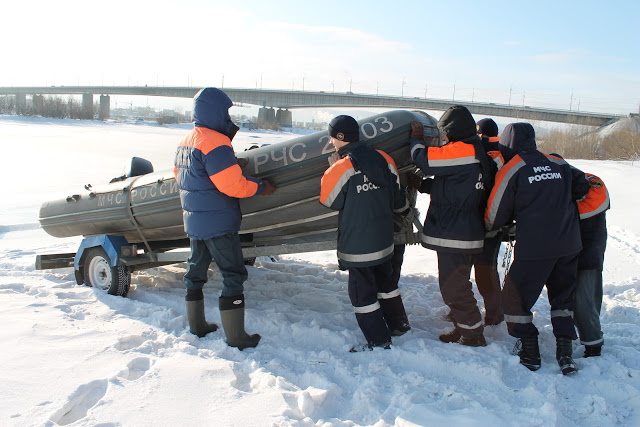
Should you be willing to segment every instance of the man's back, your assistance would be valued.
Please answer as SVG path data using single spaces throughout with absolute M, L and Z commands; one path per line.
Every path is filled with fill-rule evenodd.
M 520 259 L 541 259 L 558 257 L 576 253 L 581 249 L 577 208 L 572 196 L 573 174 L 570 167 L 564 160 L 541 153 L 535 147 L 533 128 L 527 123 L 516 123 L 508 126 L 504 132 L 513 131 L 502 137 L 508 147 L 518 153 L 497 173 L 495 185 L 489 198 L 485 221 L 490 228 L 495 229 L 516 220 L 516 256 Z
M 400 190 L 397 170 L 391 157 L 380 151 L 374 150 L 363 142 L 349 143 L 339 151 L 344 157 L 327 170 L 322 178 L 320 202 L 334 210 L 339 210 L 339 234 L 338 247 L 341 257 L 348 265 L 349 259 L 348 254 L 373 254 L 371 261 L 380 261 L 390 257 L 393 249 L 393 209 L 406 208 L 406 201 Z M 377 252 L 386 250 L 390 252 L 382 257 Z M 365 262 L 370 261 L 354 257 L 360 261 Z

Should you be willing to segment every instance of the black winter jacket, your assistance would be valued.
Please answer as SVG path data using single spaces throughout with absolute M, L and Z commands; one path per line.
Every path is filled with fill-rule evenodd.
M 482 253 L 485 231 L 482 218 L 487 197 L 485 168 L 489 167 L 490 161 L 481 145 L 479 137 L 475 136 L 463 141 L 451 142 L 441 147 L 426 147 L 421 139 L 410 139 L 412 160 L 425 174 L 434 176 L 430 190 L 430 203 L 423 229 L 422 242 L 424 247 L 441 252 L 458 253 Z
M 577 207 L 575 201 L 586 194 L 588 190 L 588 183 L 584 177 L 573 173 L 569 164 L 557 157 L 543 154 L 536 149 L 535 134 L 532 126 L 527 123 L 513 123 L 506 127 L 501 137 L 501 143 L 518 153 L 497 173 L 495 185 L 490 195 L 485 215 L 485 224 L 488 230 L 495 230 L 515 220 L 516 224 L 516 242 L 514 256 L 519 260 L 556 258 L 577 253 L 582 249 L 580 236 Z
M 380 264 L 392 258 L 394 247 L 394 229 L 393 214 L 407 211 L 409 205 L 400 187 L 398 173 L 393 159 L 383 151 L 373 149 L 364 142 L 351 142 L 338 150 L 341 158 L 326 170 L 321 181 L 321 189 L 320 202 L 331 209 L 339 211 L 338 242 L 338 257 L 344 267 L 366 267 Z

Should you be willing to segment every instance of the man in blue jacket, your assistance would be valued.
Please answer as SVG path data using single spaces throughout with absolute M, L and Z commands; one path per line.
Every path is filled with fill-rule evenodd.
M 174 173 L 179 189 L 185 230 L 190 239 L 191 255 L 188 260 L 188 267 L 185 277 L 187 315 L 191 333 L 201 337 L 217 329 L 217 325 L 205 321 L 203 287 L 207 280 L 207 272 L 212 259 L 216 263 L 223 277 L 223 287 L 219 301 L 222 322 L 228 345 L 242 349 L 257 346 L 261 335 L 248 335 L 244 328 L 244 303 L 243 284 L 247 278 L 238 232 L 240 228 L 241 218 L 239 199 L 261 194 L 268 195 L 275 191 L 275 187 L 266 180 L 244 176 L 235 156 L 231 141 L 238 129 L 231 120 L 228 112 L 233 103 L 224 92 L 216 88 L 204 88 L 194 98 L 194 128 L 182 141 L 177 149 L 174 162 Z
M 546 284 L 551 308 L 551 320 L 556 342 L 556 359 L 564 375 L 576 372 L 577 368 L 572 358 L 572 340 L 577 338 L 573 320 L 575 286 L 577 274 L 578 255 L 582 249 L 578 219 L 578 210 L 575 202 L 587 193 L 589 186 L 583 174 L 574 174 L 569 164 L 561 159 L 537 151 L 534 128 L 528 123 L 513 123 L 506 126 L 501 137 L 501 143 L 512 150 L 516 155 L 498 171 L 485 214 L 485 224 L 488 230 L 495 230 L 515 220 L 516 226 L 514 260 L 508 272 L 502 294 L 502 302 L 509 334 L 519 339 L 517 345 L 521 364 L 534 371 L 540 368 L 541 361 L 538 343 L 538 330 L 533 323 L 532 308 Z

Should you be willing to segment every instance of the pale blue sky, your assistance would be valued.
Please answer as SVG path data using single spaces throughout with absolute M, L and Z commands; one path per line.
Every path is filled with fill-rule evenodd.
M 316 90 L 414 96 L 501 103 L 613 113 L 640 112 L 640 1 L 410 1 L 233 1 L 122 1 L 97 2 L 61 0 L 56 2 L 23 0 L 3 7 L 3 66 L 0 72 L 0 86 L 45 85 L 130 85 L 221 86 L 226 86 Z

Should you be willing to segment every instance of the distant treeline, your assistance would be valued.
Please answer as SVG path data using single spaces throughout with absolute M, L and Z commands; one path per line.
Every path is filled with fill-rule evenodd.
M 544 153 L 557 153 L 566 158 L 573 159 L 604 160 L 629 160 L 633 161 L 640 160 L 640 132 L 632 130 L 623 130 L 612 132 L 604 136 L 596 132 L 582 133 L 577 129 L 566 131 L 553 131 L 541 141 L 540 148 Z
M 612 160 L 640 160 L 640 132 L 629 130 L 616 131 L 604 136 L 594 132 L 584 133 L 584 128 L 576 128 L 566 131 L 554 130 L 544 137 L 539 139 L 540 149 L 546 153 L 557 153 L 566 158 L 575 159 Z M 59 97 L 42 97 L 36 102 L 27 102 L 22 112 L 23 115 L 29 115 L 55 118 L 90 119 L 94 117 L 84 117 L 81 102 L 71 96 L 67 99 Z M 16 114 L 15 96 L 0 96 L 0 114 Z M 160 113 L 156 119 L 159 124 L 175 123 L 188 121 L 185 115 Z M 100 105 L 96 103 L 93 111 L 98 111 Z
M 20 114 L 25 115 L 58 118 L 85 119 L 91 119 L 94 117 L 85 117 L 81 102 L 72 97 L 65 99 L 60 97 L 50 96 L 44 97 L 44 96 L 35 101 L 26 102 Z M 15 96 L 2 96 L 0 99 L 0 114 L 17 114 Z M 100 105 L 94 104 L 94 111 L 97 111 Z

